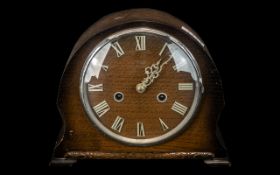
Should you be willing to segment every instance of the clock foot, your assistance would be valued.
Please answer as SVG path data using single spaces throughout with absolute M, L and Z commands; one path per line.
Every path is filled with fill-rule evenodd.
M 216 167 L 219 166 L 225 166 L 229 167 L 231 166 L 231 162 L 229 161 L 227 157 L 223 158 L 216 158 L 204 160 L 204 163 L 210 166 Z
M 49 165 L 55 167 L 70 167 L 78 161 L 76 159 L 62 158 L 55 158 L 53 159 L 52 159 Z

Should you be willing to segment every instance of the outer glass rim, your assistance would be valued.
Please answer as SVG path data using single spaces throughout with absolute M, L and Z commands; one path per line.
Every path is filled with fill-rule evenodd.
M 169 34 L 159 30 L 148 27 L 136 27 L 132 28 L 124 29 L 110 35 L 103 40 L 95 47 L 93 49 L 87 58 L 82 68 L 80 79 L 80 84 L 79 88 L 80 92 L 80 98 L 83 105 L 85 111 L 87 115 L 93 124 L 100 130 L 110 137 L 118 141 L 131 145 L 142 146 L 146 146 L 155 144 L 160 143 L 169 139 L 173 137 L 183 130 L 194 116 L 199 105 L 201 100 L 203 89 L 202 78 L 199 67 L 194 57 L 185 45 L 176 38 Z M 134 33 L 146 33 L 158 35 L 162 36 L 167 38 L 174 43 L 184 51 L 188 56 L 192 65 L 195 69 L 196 74 L 197 78 L 197 81 L 195 81 L 195 90 L 194 99 L 189 111 L 182 121 L 174 128 L 166 133 L 162 135 L 156 137 L 144 139 L 143 138 L 139 139 L 125 137 L 117 134 L 112 131 L 106 127 L 99 121 L 98 116 L 95 115 L 92 108 L 89 103 L 87 92 L 87 87 L 84 82 L 86 71 L 91 61 L 94 57 L 97 52 L 104 46 L 113 40 L 123 35 L 130 34 Z

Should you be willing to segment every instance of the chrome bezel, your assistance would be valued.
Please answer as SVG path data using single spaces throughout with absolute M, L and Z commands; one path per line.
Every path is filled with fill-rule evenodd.
M 82 103 L 87 114 L 90 120 L 102 131 L 107 135 L 116 140 L 127 144 L 139 146 L 145 146 L 159 143 L 164 141 L 174 136 L 178 133 L 184 128 L 186 127 L 189 122 L 193 117 L 200 103 L 203 91 L 202 78 L 199 67 L 194 57 L 185 45 L 173 36 L 169 34 L 159 30 L 147 27 L 139 27 L 135 28 L 125 29 L 111 35 L 99 43 L 91 52 L 85 62 L 82 69 L 80 79 L 80 95 Z M 101 123 L 98 116 L 96 116 L 89 102 L 88 97 L 87 87 L 84 81 L 86 71 L 91 61 L 94 56 L 102 47 L 116 39 L 124 35 L 131 34 L 134 33 L 144 33 L 153 34 L 168 38 L 171 41 L 177 45 L 187 54 L 190 59 L 190 61 L 195 70 L 195 75 L 196 75 L 194 100 L 187 114 L 184 118 L 176 127 L 162 135 L 156 137 L 144 139 L 143 138 L 139 139 L 125 137 L 118 134 L 112 131 Z

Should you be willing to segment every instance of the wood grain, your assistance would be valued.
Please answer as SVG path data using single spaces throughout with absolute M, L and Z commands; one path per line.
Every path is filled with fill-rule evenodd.
M 65 157 L 67 158 L 84 159 L 134 159 L 210 159 L 214 157 L 215 156 L 211 153 L 207 152 L 178 152 L 162 153 L 158 152 L 144 153 L 146 154 L 134 152 L 122 153 L 116 153 L 108 152 L 110 153 L 102 152 L 78 152 L 72 151 L 67 153 Z
M 216 136 L 217 123 L 217 119 L 224 106 L 224 102 L 222 84 L 215 66 L 206 48 L 202 46 L 188 34 L 181 30 L 181 26 L 185 26 L 191 30 L 185 23 L 165 13 L 148 9 L 139 9 L 120 12 L 105 17 L 89 28 L 80 38 L 72 51 L 63 75 L 60 86 L 57 104 L 65 125 L 62 130 L 62 134 L 57 143 L 54 157 L 81 158 L 85 154 L 85 158 L 121 158 L 130 158 L 134 156 L 140 158 L 161 158 L 176 158 L 173 154 L 178 155 L 178 158 L 182 157 L 188 158 L 193 156 L 180 156 L 181 155 L 191 155 L 200 152 L 201 157 L 210 158 L 208 157 L 220 153 L 222 149 Z M 94 127 L 84 111 L 79 94 L 79 86 L 81 70 L 84 63 L 89 53 L 102 39 L 118 30 L 138 26 L 148 26 L 152 28 L 159 29 L 171 34 L 177 38 L 187 46 L 197 60 L 202 74 L 204 89 L 205 89 L 199 110 L 190 125 L 182 132 L 173 139 L 163 143 L 151 146 L 132 146 L 118 142 L 110 138 Z

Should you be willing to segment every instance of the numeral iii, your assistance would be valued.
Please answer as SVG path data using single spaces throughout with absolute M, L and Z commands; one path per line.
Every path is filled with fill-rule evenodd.
M 193 83 L 178 83 L 178 90 L 193 90 Z

